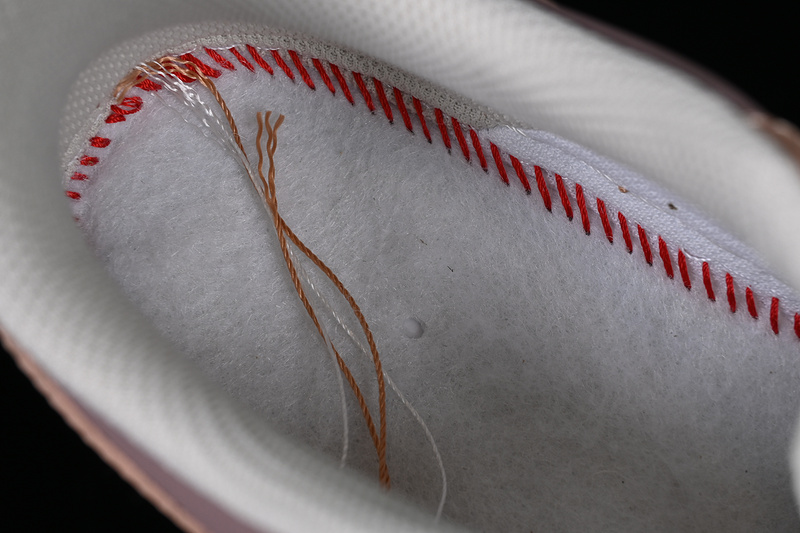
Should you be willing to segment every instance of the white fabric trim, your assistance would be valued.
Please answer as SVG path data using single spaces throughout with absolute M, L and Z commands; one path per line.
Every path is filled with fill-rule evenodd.
M 703 260 L 710 262 L 718 272 L 728 273 L 741 280 L 764 298 L 775 297 L 781 299 L 783 309 L 792 315 L 800 308 L 800 299 L 795 291 L 772 275 L 764 261 L 758 255 L 704 216 L 692 205 L 672 193 L 613 161 L 547 132 L 502 127 L 488 131 L 488 138 L 504 149 L 520 158 L 538 162 L 541 166 L 567 177 L 567 182 L 580 183 L 586 191 L 587 198 L 594 204 L 594 197 L 601 198 L 607 205 L 611 217 L 619 210 L 625 214 L 630 224 L 638 223 L 659 233 L 669 245 L 679 246 L 699 264 Z M 697 269 L 693 279 L 701 279 Z

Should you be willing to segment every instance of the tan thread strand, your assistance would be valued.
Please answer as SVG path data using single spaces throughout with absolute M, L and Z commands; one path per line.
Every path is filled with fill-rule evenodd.
M 234 118 L 224 99 L 218 91 L 215 84 L 205 75 L 201 72 L 193 68 L 191 63 L 175 57 L 168 56 L 156 62 L 149 62 L 144 65 L 157 71 L 159 67 L 174 75 L 179 74 L 191 79 L 195 79 L 210 91 L 217 102 L 220 106 L 233 133 L 235 142 L 247 159 L 247 157 Z
M 137 69 L 134 69 L 119 82 L 116 86 L 113 93 L 119 104 L 122 101 L 130 89 L 144 79 L 143 73 Z
M 356 397 L 363 414 L 378 455 L 379 463 L 379 475 L 381 482 L 386 488 L 390 488 L 390 479 L 386 457 L 387 444 L 386 427 L 386 399 L 385 386 L 380 358 L 372 333 L 357 303 L 338 278 L 294 233 L 278 213 L 274 182 L 275 173 L 274 154 L 277 148 L 276 132 L 285 117 L 280 116 L 273 127 L 269 122 L 270 113 L 268 111 L 266 125 L 268 133 L 267 145 L 270 168 L 268 172 L 269 180 L 265 180 L 263 173 L 263 153 L 261 147 L 261 138 L 264 126 L 259 112 L 258 114 L 259 130 L 257 140 L 257 147 L 259 155 L 259 176 L 265 188 L 265 197 L 272 213 L 283 255 L 297 293 L 321 336 L 325 338 L 322 328 L 310 303 L 305 294 L 289 254 L 286 236 L 327 276 L 349 303 L 360 323 L 367 339 L 372 355 L 379 387 L 379 426 L 380 436 L 376 434 L 373 421 L 365 400 L 351 372 L 331 342 L 331 345 L 339 365 Z M 247 155 L 242 144 L 234 118 L 223 98 L 212 81 L 201 72 L 195 69 L 190 62 L 171 56 L 167 56 L 159 60 L 148 62 L 134 70 L 116 86 L 115 94 L 120 102 L 129 90 L 148 74 L 162 72 L 174 75 L 179 74 L 199 82 L 210 91 L 222 109 L 234 135 L 234 140 L 246 159 Z
M 360 323 L 367 339 L 373 358 L 379 385 L 380 445 L 378 449 L 379 461 L 381 465 L 381 477 L 386 476 L 388 481 L 388 470 L 386 464 L 386 441 L 385 386 L 380 358 L 372 333 L 359 307 L 352 296 L 331 269 L 310 250 L 305 245 L 291 230 L 278 213 L 274 180 L 275 176 L 274 153 L 276 146 L 276 137 L 269 124 L 268 120 L 270 113 L 268 111 L 266 125 L 269 139 L 274 139 L 275 143 L 268 146 L 268 154 L 270 165 L 268 182 L 264 181 L 263 170 L 263 155 L 260 149 L 261 143 L 257 139 L 257 145 L 259 149 L 259 174 L 266 190 L 268 190 L 276 228 L 280 225 L 281 229 L 288 234 L 292 240 L 315 265 L 327 276 L 349 303 Z M 282 114 L 274 126 L 275 131 L 282 121 Z M 259 129 L 263 128 L 260 113 L 258 115 Z M 288 265 L 292 261 L 284 254 Z
M 290 256 L 285 236 L 288 227 L 277 209 L 277 201 L 275 197 L 275 190 L 264 176 L 263 167 L 264 160 L 261 139 L 264 129 L 264 125 L 260 111 L 257 115 L 258 124 L 257 147 L 259 159 L 258 170 L 260 179 L 265 188 L 265 195 L 278 235 L 283 257 L 287 265 L 293 285 L 305 308 L 320 335 L 325 338 L 321 325 L 312 306 L 306 296 Z M 377 433 L 369 410 L 365 400 L 351 372 L 332 343 L 331 343 L 337 362 L 354 392 L 365 419 L 376 450 L 384 447 Z M 274 175 L 274 155 L 276 144 L 268 139 L 268 156 L 270 163 L 270 169 L 268 173 Z M 280 124 L 279 122 L 274 128 L 270 128 L 268 120 L 270 115 L 268 112 L 267 117 L 268 138 L 275 139 L 275 131 Z M 384 477 L 383 470 L 383 463 L 380 467 L 382 482 Z M 271 181 L 274 186 L 274 177 Z
M 287 225 L 283 227 L 290 238 L 307 257 L 327 276 L 349 303 L 360 323 L 367 339 L 373 359 L 379 386 L 379 406 L 381 441 L 382 445 L 378 452 L 380 457 L 385 458 L 386 452 L 386 423 L 385 404 L 386 400 L 385 387 L 382 366 L 376 344 L 370 329 L 357 303 L 335 274 L 309 249 L 299 239 Z

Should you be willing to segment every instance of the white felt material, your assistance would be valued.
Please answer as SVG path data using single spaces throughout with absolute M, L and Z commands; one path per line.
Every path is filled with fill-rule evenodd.
M 3 330 L 80 401 L 121 431 L 171 472 L 255 529 L 270 531 L 404 531 L 453 530 L 378 490 L 326 463 L 269 427 L 263 418 L 242 407 L 183 358 L 128 301 L 94 256 L 72 218 L 61 182 L 64 169 L 59 165 L 58 124 L 70 85 L 89 62 L 115 43 L 156 27 L 208 18 L 234 16 L 227 5 L 167 0 L 158 2 L 89 0 L 66 3 L 45 0 L 37 2 L 6 2 L 0 5 L 0 62 L 7 75 L 0 77 L 0 178 L 4 187 L 0 199 L 0 315 Z M 94 110 L 98 102 L 81 104 Z
M 428 518 L 320 461 L 279 434 L 205 378 L 130 305 L 93 257 L 72 222 L 58 181 L 64 170 L 58 165 L 58 122 L 69 87 L 89 61 L 123 40 L 160 27 L 203 20 L 244 18 L 311 30 L 386 59 L 402 49 L 407 71 L 450 76 L 454 89 L 482 86 L 486 90 L 508 90 L 497 99 L 518 102 L 543 94 L 528 86 L 504 85 L 484 73 L 507 68 L 515 76 L 529 72 L 541 81 L 578 58 L 553 52 L 586 50 L 584 37 L 544 16 L 538 24 L 536 7 L 526 6 L 523 12 L 498 8 L 498 2 L 484 2 L 493 12 L 481 17 L 473 3 L 439 0 L 441 11 L 419 14 L 401 2 L 375 3 L 333 2 L 261 1 L 232 3 L 171 0 L 76 0 L 72 2 L 7 0 L 0 5 L 0 67 L 0 179 L 4 188 L 0 200 L 0 318 L 4 330 L 70 391 L 172 471 L 248 523 L 272 531 L 415 531 L 435 529 Z M 736 360 L 724 350 L 746 346 L 719 324 L 699 341 L 712 345 L 721 334 L 720 357 L 712 361 L 691 359 L 696 378 L 707 378 L 710 388 L 705 402 L 686 395 L 685 407 L 694 417 L 671 416 L 677 432 L 668 434 L 664 445 L 686 446 L 681 427 L 688 421 L 725 409 L 736 412 L 747 428 L 708 426 L 731 435 L 726 449 L 687 455 L 692 460 L 709 459 L 706 468 L 726 461 L 718 453 L 746 454 L 762 445 L 772 467 L 742 474 L 713 497 L 720 501 L 735 491 L 745 512 L 768 499 L 779 511 L 762 508 L 764 530 L 795 525 L 787 492 L 761 490 L 764 484 L 789 485 L 779 450 L 789 429 L 781 410 L 791 411 L 796 401 L 786 392 L 793 377 L 792 365 L 773 359 L 771 346 L 784 340 L 767 336 L 759 353 Z M 617 372 L 593 373 L 589 364 L 559 373 L 536 372 L 543 390 L 562 388 L 541 401 L 552 423 L 539 428 L 568 448 L 559 419 L 586 415 L 591 430 L 598 419 L 591 412 L 615 413 L 573 401 L 570 392 L 603 391 L 592 378 L 605 383 L 658 382 L 652 391 L 681 395 L 675 373 L 635 372 L 627 366 Z M 80 128 L 100 100 L 140 57 L 135 51 L 119 57 L 87 81 L 93 96 L 72 101 L 67 124 Z M 641 124 L 623 139 L 633 143 L 623 157 L 662 143 L 665 123 L 652 122 L 633 111 L 604 117 Z M 551 94 L 566 110 L 589 115 L 605 108 L 598 102 L 574 107 L 575 98 L 596 84 L 569 83 L 570 91 Z M 701 524 L 708 519 L 705 507 L 695 504 L 695 492 L 710 493 L 701 484 L 661 486 L 661 491 L 687 497 L 676 510 L 694 509 Z M 784 160 L 759 138 L 745 135 L 746 153 L 753 150 L 779 168 Z M 543 511 L 544 518 L 587 505 L 577 494 L 567 494 Z M 655 338 L 653 342 L 674 342 L 676 369 L 688 359 L 683 340 Z M 196 25 L 173 34 L 173 44 L 196 38 L 207 27 Z M 776 204 L 765 215 L 787 221 L 797 204 Z M 594 466 L 587 461 L 544 465 L 546 469 L 573 468 L 580 475 Z M 702 137 L 695 143 L 663 144 L 693 152 L 710 139 L 724 141 L 727 135 Z M 547 36 L 548 46 L 538 47 L 542 40 L 507 31 L 520 25 Z M 624 434 L 647 441 L 652 425 L 635 424 Z M 609 399 L 622 402 L 619 417 L 643 418 L 624 402 L 626 391 Z M 739 313 L 740 335 L 765 326 Z M 530 68 L 526 58 L 555 58 L 550 68 Z M 592 357 L 596 344 L 583 338 L 574 352 Z M 650 331 L 634 336 L 639 353 L 648 352 Z M 451 24 L 465 30 L 466 40 L 437 31 Z M 607 437 L 597 446 L 607 446 L 618 458 L 626 452 Z M 758 404 L 747 404 L 738 392 L 764 395 Z M 610 483 L 611 472 L 598 471 L 592 483 Z M 668 474 L 659 460 L 650 462 L 652 475 Z M 701 468 L 689 472 L 698 479 L 717 479 Z M 588 269 L 600 257 L 594 255 L 572 269 Z M 641 302 L 639 294 L 620 292 L 617 298 Z M 488 57 L 484 72 L 468 60 Z M 652 515 L 651 528 L 674 517 Z M 787 240 L 782 246 L 787 253 L 796 253 L 798 246 Z M 734 157 L 719 177 L 739 168 Z M 616 300 L 596 302 L 617 312 Z M 502 397 L 504 388 L 479 385 Z M 601 253 L 611 253 L 612 246 L 593 244 Z M 627 506 L 618 514 L 621 522 L 629 515 Z M 600 131 L 598 139 L 620 138 Z M 701 119 L 707 110 L 698 106 L 695 115 Z M 510 46 L 493 49 L 499 38 Z M 603 325 L 593 314 L 588 325 Z M 709 409 L 711 396 L 723 399 Z M 740 366 L 742 360 L 764 366 Z M 534 504 L 547 498 L 543 490 Z M 727 312 L 714 306 L 721 319 Z M 682 152 L 670 161 L 684 161 Z M 482 315 L 478 327 L 490 322 Z M 554 330 L 564 336 L 564 324 Z M 761 387 L 771 378 L 773 387 Z M 502 410 L 509 418 L 516 411 Z
M 540 131 L 522 131 L 515 128 L 502 127 L 488 131 L 487 138 L 518 157 L 523 157 L 567 178 L 567 183 L 581 183 L 590 206 L 594 206 L 597 198 L 602 199 L 612 220 L 616 220 L 616 213 L 622 212 L 627 218 L 632 232 L 638 223 L 651 233 L 649 240 L 653 250 L 658 250 L 654 230 L 671 245 L 670 254 L 675 258 L 678 246 L 687 254 L 691 277 L 697 281 L 702 279 L 702 262 L 713 264 L 720 278 L 728 272 L 763 297 L 762 304 L 768 304 L 771 297 L 780 298 L 782 309 L 789 314 L 783 327 L 792 327 L 792 318 L 800 307 L 796 292 L 776 278 L 758 254 L 708 219 L 691 204 L 682 200 L 676 195 L 611 160 L 549 133 Z M 615 239 L 621 242 L 622 236 L 617 223 Z M 601 231 L 599 218 L 595 217 L 594 224 L 597 231 Z M 721 293 L 724 286 L 719 282 L 715 290 Z M 528 174 L 533 176 L 533 168 L 529 167 Z
M 762 253 L 784 280 L 800 290 L 800 234 L 794 228 L 800 227 L 800 182 L 796 165 L 774 142 L 766 138 L 737 108 L 682 72 L 667 68 L 567 22 L 547 10 L 523 0 L 386 0 L 344 0 L 345 9 L 329 9 L 328 0 L 305 0 L 267 10 L 277 23 L 359 50 L 369 50 L 373 56 L 464 95 L 537 129 L 552 131 L 620 161 L 693 200 L 745 242 Z M 309 17 L 308 12 L 318 9 L 325 17 Z M 260 0 L 242 0 L 254 6 Z
M 495 170 L 485 173 L 434 138 L 433 143 L 357 103 L 285 78 L 241 69 L 223 75 L 216 84 L 232 110 L 249 153 L 254 157 L 255 113 L 267 109 L 287 115 L 279 134 L 277 191 L 282 214 L 300 237 L 338 274 L 360 304 L 375 333 L 387 371 L 428 423 L 441 451 L 450 486 L 444 517 L 479 530 L 513 531 L 544 530 L 794 530 L 798 524 L 785 465 L 791 426 L 800 398 L 795 384 L 800 370 L 798 340 L 790 334 L 773 335 L 767 321 L 731 313 L 724 302 L 711 303 L 702 290 L 687 291 L 637 254 L 627 255 L 620 240 L 611 246 L 599 230 L 586 237 L 577 218 L 569 223 L 557 204 L 549 214 L 536 194 L 526 195 L 517 181 L 506 187 Z M 212 380 L 257 411 L 276 428 L 338 460 L 341 442 L 338 389 L 327 353 L 292 288 L 268 217 L 236 159 L 181 117 L 166 91 L 150 94 L 133 89 L 145 102 L 142 110 L 124 123 L 104 126 L 96 132 L 113 140 L 101 158 L 89 181 L 69 185 L 84 196 L 75 206 L 93 247 L 130 299 Z M 480 133 L 523 158 L 584 182 L 591 194 L 613 193 L 602 184 L 626 183 L 632 193 L 609 201 L 655 231 L 693 249 L 704 238 L 732 246 L 739 258 L 704 241 L 700 253 L 742 263 L 791 304 L 797 301 L 790 290 L 766 274 L 731 240 L 672 196 L 684 218 L 665 220 L 656 204 L 666 195 L 640 176 L 550 134 L 507 130 Z M 439 475 L 425 436 L 396 398 L 389 396 L 389 457 L 394 489 L 432 512 L 438 503 Z M 354 401 L 348 397 L 351 444 L 349 465 L 375 480 L 376 456 Z M 375 411 L 374 373 L 368 361 L 351 347 L 342 351 Z M 347 316 L 347 307 L 326 290 L 339 315 Z M 333 342 L 349 346 L 331 324 Z M 600 168 L 610 181 L 591 179 Z
M 800 290 L 800 234 L 792 229 L 800 226 L 800 181 L 796 164 L 737 107 L 685 73 L 660 64 L 561 19 L 548 10 L 522 0 L 340 0 L 333 6 L 329 0 L 240 0 L 273 25 L 302 32 L 365 53 L 458 94 L 530 128 L 551 131 L 622 162 L 693 201 L 736 236 L 760 252 L 785 282 Z M 123 66 L 118 62 L 104 72 Z

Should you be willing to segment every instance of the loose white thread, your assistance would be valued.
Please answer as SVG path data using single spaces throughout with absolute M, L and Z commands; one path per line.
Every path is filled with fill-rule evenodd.
M 162 71 L 155 70 L 144 64 L 138 69 L 153 77 L 158 77 L 163 86 L 177 97 L 176 99 L 162 97 L 160 93 L 156 93 L 158 98 L 167 108 L 172 110 L 185 122 L 197 128 L 206 136 L 219 144 L 227 151 L 232 153 L 242 166 L 261 197 L 265 201 L 265 193 L 251 166 L 247 157 L 235 142 L 227 120 L 221 120 L 215 110 L 205 102 L 199 93 L 181 80 Z M 342 416 L 342 449 L 340 463 L 340 467 L 345 467 L 349 449 L 349 424 L 344 383 L 332 346 L 331 342 L 322 323 L 323 338 L 326 349 L 335 366 L 339 392 Z M 176 107 L 176 101 L 185 107 Z M 304 272 L 304 276 L 308 281 L 308 277 Z
M 326 348 L 334 365 L 340 391 L 340 397 L 343 422 L 343 434 L 342 453 L 340 461 L 340 468 L 344 468 L 346 464 L 349 447 L 349 423 L 348 419 L 346 397 L 343 378 L 341 373 L 333 350 L 333 346 L 326 329 L 324 322 L 320 322 L 323 333 Z M 289 253 L 297 270 L 312 289 L 312 293 L 321 298 L 320 294 L 303 267 L 301 261 L 298 261 L 293 251 L 294 246 L 289 248 Z M 326 302 L 323 303 L 327 306 Z
M 215 140 L 227 151 L 232 152 L 243 167 L 262 200 L 265 200 L 265 191 L 252 168 L 246 155 L 236 143 L 226 120 L 221 120 L 215 110 L 203 101 L 199 93 L 180 80 L 163 72 L 154 70 L 145 64 L 138 69 L 149 75 L 158 77 L 167 89 L 178 96 L 177 100 L 186 106 L 189 111 L 188 115 L 172 104 L 171 100 L 158 95 L 159 99 L 169 108 L 174 110 L 184 121 L 198 128 L 205 136 Z M 442 514 L 447 492 L 447 478 L 440 452 L 433 436 L 423 418 L 403 394 L 391 378 L 387 371 L 383 370 L 383 375 L 389 385 L 423 430 L 430 444 L 438 465 L 442 481 L 442 491 L 435 518 L 438 523 Z M 370 359 L 369 351 L 356 337 L 353 331 L 346 326 L 314 284 L 292 251 L 293 245 L 288 249 L 292 260 L 305 282 L 334 319 L 339 326 L 366 357 Z M 337 367 L 337 375 L 340 392 L 343 427 L 343 440 L 340 467 L 345 467 L 349 446 L 349 427 L 343 379 L 339 371 L 332 344 L 325 327 L 321 322 L 322 335 L 326 349 Z M 419 338 L 417 330 L 422 328 L 418 322 L 419 328 L 415 328 L 413 338 Z M 199 124 L 189 118 L 192 114 Z
M 423 418 L 407 399 L 396 385 L 387 371 L 384 369 L 383 374 L 388 384 L 424 431 L 434 454 L 440 471 L 442 482 L 442 490 L 440 499 L 435 518 L 437 522 L 440 520 L 446 499 L 447 489 L 447 479 L 442 459 L 434 438 Z M 294 263 L 299 266 L 297 269 L 305 278 L 309 286 L 311 287 L 317 298 L 327 310 L 329 314 L 333 317 L 338 325 L 351 340 L 368 359 L 370 358 L 369 352 L 366 348 L 357 338 L 355 333 L 347 326 L 336 312 L 332 308 L 328 301 L 317 289 L 313 283 L 309 278 L 307 272 L 298 263 Z

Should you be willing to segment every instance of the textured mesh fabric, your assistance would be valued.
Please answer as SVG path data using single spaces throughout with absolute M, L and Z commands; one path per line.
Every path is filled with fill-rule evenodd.
M 199 376 L 196 370 L 175 357 L 174 348 L 159 338 L 150 324 L 135 311 L 93 257 L 78 229 L 74 226 L 59 183 L 58 124 L 69 88 L 83 68 L 118 40 L 181 21 L 234 16 L 229 8 L 192 2 L 110 3 L 97 1 L 65 5 L 55 2 L 3 3 L 0 21 L 0 37 L 4 45 L 0 60 L 5 70 L 16 74 L 0 79 L 2 127 L 0 154 L 4 192 L 0 197 L 2 287 L 0 291 L 0 322 L 25 350 L 80 399 L 193 485 L 214 490 L 213 497 L 248 522 L 272 531 L 374 531 L 381 528 L 415 531 L 431 527 L 429 516 L 410 517 L 414 512 L 368 487 L 352 481 L 264 427 L 263 422 L 238 406 Z M 237 435 L 234 448 L 228 436 Z
M 471 0 L 464 2 L 392 2 L 387 5 L 361 0 L 280 2 L 242 1 L 240 6 L 272 24 L 303 32 L 368 54 L 464 95 L 530 127 L 554 132 L 627 164 L 697 203 L 730 231 L 763 254 L 783 280 L 800 287 L 800 241 L 793 229 L 800 223 L 800 213 L 792 207 L 800 204 L 800 181 L 793 163 L 733 106 L 684 74 L 661 66 L 573 26 L 548 12 L 520 0 Z
M 109 90 L 137 63 L 146 59 L 155 59 L 172 50 L 189 50 L 201 47 L 218 47 L 233 42 L 246 42 L 257 46 L 291 49 L 301 54 L 333 62 L 342 69 L 360 72 L 368 79 L 374 75 L 390 86 L 405 91 L 477 128 L 521 124 L 463 96 L 389 66 L 385 63 L 356 52 L 344 52 L 340 47 L 295 33 L 271 28 L 269 34 L 263 34 L 263 26 L 251 24 L 203 23 L 170 28 L 150 33 L 145 37 L 119 45 L 99 58 L 84 72 L 71 91 L 61 122 L 60 140 L 63 153 L 62 164 L 67 165 L 76 155 L 86 137 L 86 132 L 96 127 L 104 111 L 96 109 L 98 102 L 106 98 Z
M 787 162 L 742 122 L 733 109 L 689 83 L 680 84 L 687 92 L 670 92 L 673 85 L 656 72 L 646 86 L 635 87 L 633 99 L 624 80 L 641 79 L 628 70 L 642 64 L 602 54 L 603 47 L 583 41 L 576 31 L 519 3 L 459 3 L 391 4 L 290 2 L 225 4 L 169 2 L 151 3 L 97 2 L 63 4 L 55 2 L 7 2 L 2 5 L 0 62 L 6 75 L 0 78 L 2 129 L 0 152 L 4 190 L 0 200 L 0 267 L 5 274 L 0 289 L 0 322 L 65 385 L 168 464 L 199 485 L 216 488 L 215 495 L 250 522 L 282 529 L 339 525 L 343 531 L 398 527 L 417 530 L 428 523 L 407 509 L 325 468 L 263 427 L 173 355 L 173 351 L 127 303 L 90 254 L 69 216 L 58 182 L 57 122 L 70 84 L 89 61 L 120 40 L 167 24 L 211 18 L 258 16 L 361 49 L 460 92 L 519 121 L 555 131 L 628 162 L 692 196 L 732 230 L 759 248 L 788 281 L 798 284 L 797 274 L 791 270 L 800 251 L 795 238 L 797 194 Z M 452 59 L 462 54 L 475 60 L 470 69 L 500 69 L 493 77 L 471 77 Z M 612 89 L 589 95 L 564 93 L 563 87 L 595 86 L 604 79 Z M 537 71 L 538 86 L 518 72 L 537 69 L 519 62 L 554 57 Z M 585 108 L 609 113 L 594 122 L 585 120 Z M 553 70 L 555 78 L 540 76 L 554 63 L 575 67 Z M 748 189 L 751 176 L 758 176 L 763 187 Z M 97 102 L 80 102 L 85 117 Z M 239 437 L 235 450 L 226 437 L 233 433 Z M 681 127 L 663 121 L 678 114 Z M 522 43 L 548 43 L 530 51 Z M 110 75 L 98 79 L 97 87 L 113 81 Z M 557 49 L 575 51 L 570 57 L 552 52 Z M 715 187 L 719 179 L 729 180 L 731 187 Z M 191 443 L 206 443 L 209 448 L 201 449 Z M 336 490 L 344 482 L 351 490 Z

